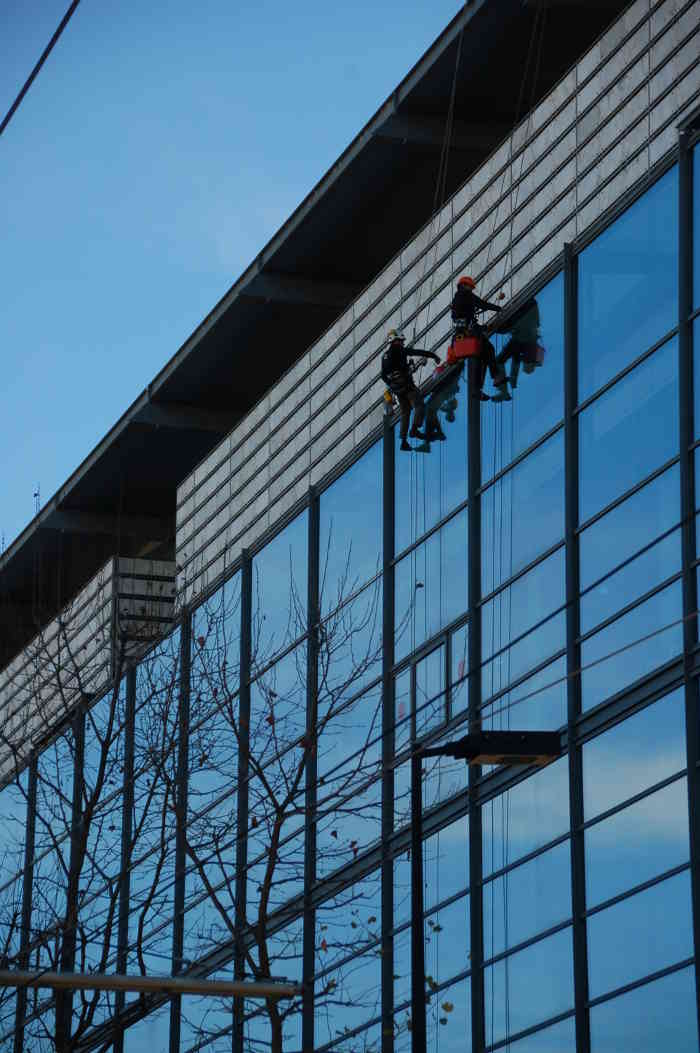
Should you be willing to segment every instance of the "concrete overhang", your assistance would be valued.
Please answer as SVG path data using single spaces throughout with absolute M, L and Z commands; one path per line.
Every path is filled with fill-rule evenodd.
M 447 169 L 446 193 L 451 195 L 490 154 L 519 119 L 541 99 L 628 4 L 628 0 L 468 0 L 457 15 L 217 305 L 92 452 L 0 558 L 0 669 L 70 599 L 110 555 L 173 557 L 176 486 L 334 320 L 431 216 L 447 109 L 455 83 L 454 130 Z M 455 65 L 461 35 L 461 58 L 455 82 Z

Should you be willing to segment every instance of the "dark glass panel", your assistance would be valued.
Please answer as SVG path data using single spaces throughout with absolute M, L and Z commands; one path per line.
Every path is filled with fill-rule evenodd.
M 379 1016 L 381 1012 L 381 947 L 380 943 L 381 883 L 379 872 L 374 873 L 327 900 L 318 907 L 316 914 L 316 1042 L 319 1047 L 331 1042 L 339 1044 L 337 1048 L 351 1050 L 353 1043 L 342 1044 L 346 1031 L 359 1027 Z
M 565 642 L 565 611 L 548 618 L 552 611 L 563 606 L 565 601 L 565 578 L 564 551 L 563 546 L 527 573 L 505 588 L 482 607 L 482 645 L 484 660 L 495 654 L 493 661 L 485 661 L 482 673 L 482 689 L 484 698 L 502 690 L 563 647 Z M 510 647 L 508 642 L 524 634 L 523 638 Z
M 268 662 L 288 644 L 302 635 L 306 630 L 308 543 L 308 513 L 305 511 L 289 524 L 281 533 L 271 540 L 253 559 L 252 646 L 253 668 L 259 668 Z
M 501 828 L 502 815 L 506 806 L 508 811 L 508 860 L 512 863 L 569 831 L 568 766 L 566 756 L 538 771 L 508 791 L 507 804 L 497 797 L 482 806 L 483 852 L 483 873 L 486 878 L 492 871 L 492 864 L 502 867 L 503 835 Z
M 696 146 L 693 152 L 693 307 L 700 307 L 700 146 Z
M 319 878 L 354 859 L 380 838 L 381 828 L 381 691 L 379 687 L 349 704 L 331 711 L 321 704 L 317 730 L 318 782 L 317 793 L 318 820 L 316 826 L 317 848 L 317 874 Z
M 324 615 L 331 611 L 359 587 L 382 569 L 382 443 L 376 443 L 320 496 L 320 575 L 321 609 Z
M 676 1053 L 697 1053 L 698 1043 L 696 991 L 693 967 L 675 972 L 652 983 L 646 984 L 616 998 L 590 1008 L 591 1053 L 618 1053 L 626 1048 L 637 1053 L 657 1053 L 665 1048 Z
M 677 464 L 652 481 L 582 532 L 580 536 L 580 565 L 581 589 L 584 590 L 680 522 L 680 490 L 679 469 Z M 680 567 L 680 540 L 678 531 L 658 543 L 581 597 L 581 628 L 584 633 L 675 572 Z
M 685 722 L 683 692 L 676 690 L 583 745 L 584 818 L 591 819 L 686 767 Z
M 415 440 L 410 440 L 415 447 L 423 448 L 424 452 L 412 455 L 399 450 L 399 428 L 394 429 L 396 449 L 395 504 L 395 550 L 398 555 L 467 498 L 467 438 L 465 373 L 462 369 L 448 378 L 446 383 L 426 398 L 427 421 L 436 414 L 440 426 L 446 437 L 445 441 L 430 443 L 430 447 Z
M 537 303 L 537 314 L 519 320 L 512 331 L 496 338 L 495 346 L 498 354 L 506 350 L 512 339 L 526 339 L 531 336 L 539 314 L 539 337 L 537 342 L 545 349 L 543 364 L 528 375 L 522 363 L 517 373 L 517 388 L 512 391 L 512 402 L 487 407 L 482 414 L 482 477 L 485 482 L 515 458 L 562 419 L 564 403 L 563 393 L 564 333 L 563 310 L 563 275 L 559 274 L 534 297 Z M 508 374 L 512 376 L 513 362 L 509 357 L 505 367 Z
M 592 708 L 638 679 L 680 654 L 682 650 L 682 603 L 681 582 L 677 581 L 627 613 L 585 641 L 581 646 L 583 710 Z
M 692 331 L 694 362 L 693 376 L 694 390 L 694 436 L 697 440 L 700 435 L 700 316 L 698 316 L 692 324 Z M 700 268 L 700 250 L 697 246 L 700 241 L 700 236 L 696 241 L 696 262 L 694 272 L 695 276 L 696 288 L 700 288 L 700 276 L 698 272 Z M 700 198 L 699 196 L 696 210 L 696 214 L 700 214 Z M 696 505 L 700 496 L 700 492 L 696 490 Z M 696 301 L 696 308 L 700 304 Z
M 60 949 L 59 933 L 66 915 L 66 875 L 69 869 L 74 766 L 75 758 L 75 739 L 70 725 L 38 757 L 37 803 L 35 841 L 35 858 L 32 886 L 32 928 L 35 935 L 41 938 L 40 946 L 32 957 L 32 963 L 38 968 L 57 968 Z
M 678 294 L 678 170 L 676 166 L 655 184 L 580 254 L 578 275 L 579 327 L 579 400 L 585 399 L 661 338 L 677 324 Z
M 585 521 L 679 452 L 678 417 L 677 340 L 673 338 L 584 410 L 580 416 L 580 521 Z
M 435 634 L 445 625 L 459 617 L 467 608 L 467 510 L 462 510 L 439 531 L 401 560 L 396 567 L 396 631 L 395 660 L 399 661 Z
M 591 916 L 587 920 L 588 934 L 589 989 L 592 999 L 685 959 L 693 955 L 692 927 L 688 923 L 691 913 L 689 872 L 685 871 Z
M 492 1044 L 573 1008 L 573 961 L 571 928 L 567 928 L 485 968 L 486 1042 Z
M 486 490 L 481 497 L 482 549 L 482 594 L 487 595 L 535 559 L 564 536 L 564 453 L 563 430 L 556 434 Z
M 483 893 L 484 923 L 484 952 L 487 959 L 499 954 L 571 918 L 571 890 L 570 845 L 568 840 L 524 863 L 485 883 Z M 510 865 L 511 820 L 509 794 L 499 797 L 500 806 L 490 810 L 491 829 L 489 839 L 492 856 L 489 869 L 493 871 Z
M 687 780 L 682 778 L 586 830 L 585 835 L 586 875 L 586 903 L 592 907 L 688 861 L 689 857 L 689 842 Z M 624 765 L 625 758 L 623 754 L 618 760 Z

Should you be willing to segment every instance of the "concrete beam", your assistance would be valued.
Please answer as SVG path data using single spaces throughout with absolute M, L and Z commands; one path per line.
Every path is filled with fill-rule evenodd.
M 228 434 L 239 417 L 235 412 L 204 408 L 183 403 L 150 402 L 141 408 L 134 418 L 134 422 L 157 428 L 166 428 L 212 432 L 223 435 Z
M 390 140 L 441 149 L 444 142 L 446 123 L 444 117 L 404 114 L 397 113 L 387 119 L 376 133 L 377 137 Z M 502 140 L 509 134 L 511 127 L 508 123 L 501 121 L 470 122 L 454 120 L 449 148 L 467 152 L 483 152 Z
M 313 279 L 272 272 L 258 273 L 245 288 L 243 295 L 258 298 L 277 303 L 310 304 L 340 309 L 345 307 L 362 292 L 363 286 L 359 284 L 320 279 Z
M 75 534 L 104 534 L 112 536 L 120 535 L 145 539 L 152 541 L 165 541 L 174 534 L 174 521 L 164 518 L 124 514 L 120 516 L 60 509 L 54 511 L 40 527 Z

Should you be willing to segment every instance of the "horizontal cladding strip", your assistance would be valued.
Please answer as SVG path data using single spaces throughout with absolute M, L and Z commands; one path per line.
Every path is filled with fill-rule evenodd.
M 556 239 L 556 234 L 563 230 L 566 226 L 568 221 L 563 221 L 553 232 L 549 231 L 543 239 L 531 252 L 529 257 L 520 262 L 516 268 L 511 271 L 509 277 L 527 264 L 528 260 L 535 256 L 545 246 Z M 602 189 L 614 181 L 620 173 L 624 171 L 628 166 L 630 158 L 626 158 L 616 170 L 612 172 L 606 181 L 606 183 L 601 185 L 582 202 L 581 207 L 585 207 L 595 199 L 599 197 Z M 190 565 L 193 559 L 205 552 L 210 545 L 213 539 L 209 539 L 205 544 L 190 560 L 182 562 L 183 568 Z M 209 522 L 224 509 L 229 502 L 227 501 L 216 509 L 210 516 L 204 526 Z M 257 492 L 254 497 L 250 500 L 246 506 L 247 508 L 264 493 L 266 488 Z M 178 544 L 178 552 L 182 552 L 182 546 L 189 543 L 192 535 L 190 535 Z M 327 427 L 331 427 L 341 419 L 344 414 L 340 413 Z M 447 311 L 443 311 L 441 316 L 435 319 L 430 327 L 432 329 L 439 323 L 440 319 Z M 495 259 L 494 263 L 496 264 L 502 260 L 509 253 L 505 252 Z M 638 148 L 637 154 L 643 152 L 647 147 L 647 141 Z M 670 118 L 665 125 L 661 127 L 658 134 L 661 134 L 668 123 L 672 122 L 673 118 Z M 307 469 L 302 474 L 292 486 L 297 485 L 299 480 L 303 477 L 304 474 L 309 474 Z M 288 465 L 282 469 L 275 478 L 279 477 L 285 470 L 288 470 Z M 233 520 L 230 520 L 223 528 L 222 526 L 220 533 L 228 527 Z M 563 197 L 570 192 L 570 187 L 559 196 Z M 536 222 L 540 222 L 546 215 L 544 212 Z M 342 437 L 345 438 L 349 433 L 350 429 L 347 430 Z M 239 496 L 245 488 L 242 488 L 242 490 L 237 492 L 235 496 Z M 372 406 L 368 412 L 372 412 L 377 406 Z M 556 248 L 555 256 L 559 254 L 560 249 Z M 373 382 L 367 386 L 366 390 L 373 386 Z M 305 447 L 303 452 L 313 444 L 311 443 Z M 637 120 L 643 120 L 645 115 L 643 115 Z M 201 507 L 196 511 L 200 512 L 204 506 L 199 506 Z M 191 584 L 193 579 L 189 579 L 188 584 Z M 240 537 L 246 531 L 242 531 Z M 271 508 L 272 504 L 267 507 Z M 202 525 L 198 528 L 201 529 Z
M 511 246 L 495 258 L 490 268 L 491 270 L 500 262 L 508 256 L 512 249 L 512 246 L 525 237 L 530 235 L 533 227 L 546 218 L 548 213 L 552 209 L 548 208 L 535 219 L 530 227 L 522 232 L 517 238 L 513 240 Z M 613 180 L 618 173 L 628 165 L 630 158 L 626 158 L 621 164 L 616 171 L 609 175 L 607 182 L 595 188 L 580 204 L 577 211 L 581 211 L 584 208 L 600 195 L 601 190 L 605 185 Z M 674 81 L 655 102 L 653 106 L 649 107 L 641 114 L 637 117 L 632 126 L 633 127 L 641 123 L 660 102 L 663 98 L 671 92 L 684 77 L 688 75 L 688 69 L 680 74 Z M 508 276 L 508 280 L 512 280 L 512 276 L 526 264 L 548 241 L 552 240 L 552 233 L 550 230 L 547 235 L 537 247 L 530 252 L 527 258 L 519 262 L 517 267 L 513 268 Z M 578 179 L 574 179 L 571 184 L 562 191 L 557 197 L 554 202 L 555 206 L 558 202 L 563 202 L 568 194 L 574 189 L 583 176 L 579 176 Z M 658 137 L 668 126 L 674 119 L 673 114 L 659 128 L 653 137 L 639 147 L 637 153 L 639 153 L 646 148 L 647 143 Z M 584 175 L 588 172 L 593 171 L 599 166 L 602 159 L 598 158 L 585 170 Z M 527 201 L 523 203 L 522 209 L 527 208 L 532 201 L 539 195 L 539 190 L 532 193 Z M 434 328 L 438 324 L 440 319 L 446 314 L 448 309 L 444 309 L 441 313 L 433 322 L 430 328 Z M 555 234 L 566 227 L 568 220 L 561 222 L 555 231 Z M 320 410 L 323 411 L 324 407 L 331 404 L 337 396 L 331 396 Z M 498 230 L 503 231 L 508 227 L 510 220 L 506 220 Z M 196 510 L 191 513 L 191 517 L 195 515 L 200 511 L 203 506 L 199 506 Z M 570 158 L 559 167 L 561 169 L 565 168 L 570 161 Z M 443 284 L 437 292 L 437 296 L 448 283 Z M 476 252 L 482 251 L 487 243 L 484 243 Z M 699 60 L 696 60 L 691 69 L 698 65 Z M 623 138 L 625 133 L 617 138 L 618 142 Z M 355 375 L 356 377 L 360 375 L 362 371 L 358 371 Z M 417 336 L 419 340 L 424 333 Z M 300 430 L 308 426 L 306 423 Z M 226 482 L 220 485 L 225 486 Z M 212 495 L 208 495 L 210 500 Z M 231 455 L 229 454 L 227 460 Z
M 48 663 L 54 660 L 51 655 L 46 656 L 44 643 L 33 643 L 32 646 L 43 651 L 44 655 L 39 669 L 36 668 L 36 653 L 27 657 L 21 669 L 17 671 L 13 679 L 5 684 L 0 684 L 0 713 L 5 699 L 12 698 L 21 691 L 25 691 L 28 685 L 41 676 Z M 95 615 L 81 626 L 79 631 L 81 632 L 90 625 L 96 624 L 96 628 L 83 645 L 83 648 L 96 637 L 98 632 L 112 620 L 112 602 L 110 598 Z M 108 607 L 108 614 L 100 618 L 100 614 Z M 33 668 L 27 672 L 28 667 Z
M 692 30 L 656 68 L 650 71 L 642 85 L 632 90 L 628 96 L 595 127 L 563 164 L 559 166 L 558 172 L 583 148 L 598 137 L 600 129 L 618 116 L 620 111 L 634 95 L 647 86 L 649 80 L 659 72 L 692 37 L 697 30 Z M 586 109 L 572 122 L 564 130 L 547 148 L 549 152 L 558 145 L 580 125 L 583 120 L 599 103 L 610 88 L 620 81 L 638 61 L 640 56 L 636 56 L 616 77 L 608 88 L 594 99 Z M 329 348 L 326 354 L 330 354 L 340 346 L 350 330 L 357 327 L 387 296 L 390 290 L 405 279 L 405 274 L 400 274 L 391 285 L 383 289 L 382 294 L 377 300 L 372 302 L 360 318 L 354 321 L 348 330 L 336 343 Z M 526 171 L 521 173 L 515 183 L 511 184 L 509 191 L 501 196 L 488 214 L 479 221 L 479 226 L 484 222 L 505 203 L 509 200 L 514 190 L 518 185 L 526 180 L 543 160 L 544 155 L 535 160 Z M 534 135 L 528 139 L 508 163 L 500 169 L 487 186 L 494 186 L 506 171 L 517 162 L 538 139 L 544 133 L 542 128 Z M 678 21 L 690 8 L 695 0 L 691 0 L 684 9 L 678 12 L 674 18 L 649 44 L 645 51 L 650 51 L 654 44 L 668 33 L 670 27 Z M 429 275 L 442 266 L 450 254 L 446 255 L 402 297 L 402 302 L 405 302 L 416 293 Z M 445 230 L 433 240 L 411 265 L 411 270 L 434 249 L 437 244 L 445 235 Z M 452 220 L 452 226 L 476 203 L 483 194 L 483 190 L 472 199 L 466 205 Z M 575 90 L 558 108 L 553 114 L 553 118 L 561 113 L 576 95 Z M 373 328 L 372 332 L 363 337 L 359 344 L 365 344 L 369 339 L 384 324 L 383 320 Z M 246 433 L 236 449 L 228 452 L 226 459 L 231 456 L 251 437 L 251 433 Z M 316 367 L 311 369 L 298 380 L 297 385 L 312 377 Z M 193 490 L 188 491 L 187 497 L 183 499 L 182 503 L 190 497 L 200 485 L 204 485 L 210 476 L 206 476 Z M 280 402 L 272 406 L 268 412 L 273 412 L 283 404 L 289 393 L 288 391 Z M 325 378 L 319 387 L 310 393 L 312 395 L 318 391 L 329 378 Z M 459 245 L 470 236 L 471 232 L 460 239 Z M 386 270 L 374 282 L 380 282 Z M 283 424 L 293 417 L 290 413 L 290 417 L 283 420 Z M 423 231 L 413 240 L 417 240 L 423 235 Z M 356 353 L 358 347 L 354 347 L 352 354 Z M 510 217 L 506 225 L 514 218 Z M 218 470 L 219 464 L 212 471 Z M 531 194 L 529 200 L 535 195 Z M 480 251 L 476 250 L 475 255 Z
M 4 689 L 5 685 L 11 683 L 13 678 L 23 670 L 31 659 L 26 657 L 28 650 L 35 645 L 41 634 L 38 635 L 23 650 L 3 671 L 0 675 L 0 692 Z M 111 575 L 107 580 L 99 585 L 89 596 L 85 597 L 80 593 L 76 599 L 76 609 L 70 611 L 68 621 L 73 621 L 86 609 L 88 605 L 94 602 L 99 592 L 107 589 L 112 583 Z M 42 639 L 44 647 L 57 637 L 59 630 L 59 619 L 54 619 L 49 625 Z

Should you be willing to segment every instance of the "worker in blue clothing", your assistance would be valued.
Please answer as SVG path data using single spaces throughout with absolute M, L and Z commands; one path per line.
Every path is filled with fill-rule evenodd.
M 423 397 L 413 378 L 414 367 L 410 360 L 418 358 L 430 358 L 439 364 L 440 358 L 433 352 L 406 348 L 404 337 L 392 328 L 387 335 L 388 345 L 381 358 L 381 376 L 390 392 L 397 398 L 401 413 L 400 436 L 401 440 L 400 449 L 404 451 L 413 450 L 407 440 L 408 436 L 425 440 L 425 433 L 420 431 L 425 415 L 425 409 Z M 412 408 L 414 413 L 413 424 L 409 433 L 410 416 Z

